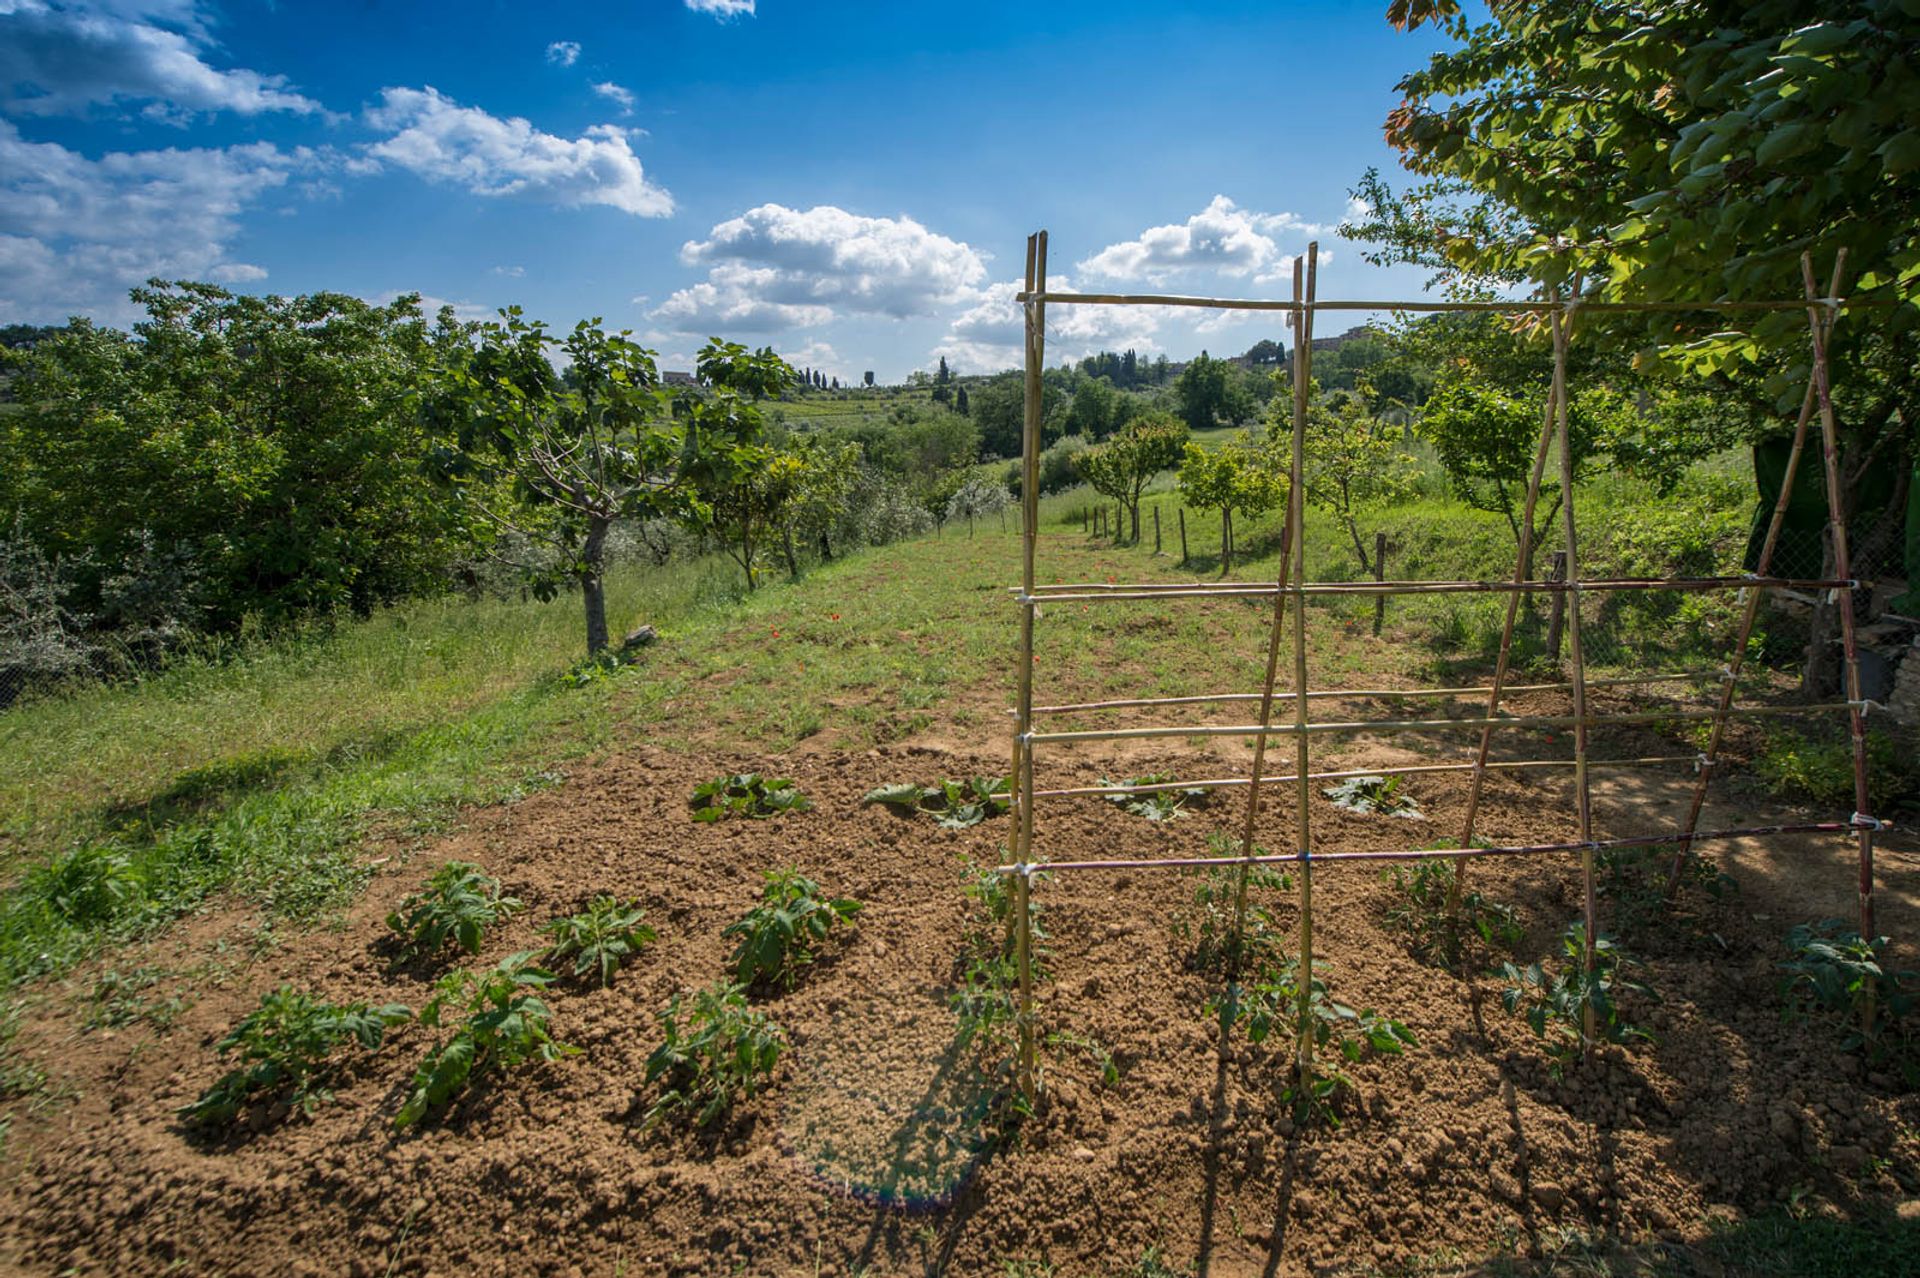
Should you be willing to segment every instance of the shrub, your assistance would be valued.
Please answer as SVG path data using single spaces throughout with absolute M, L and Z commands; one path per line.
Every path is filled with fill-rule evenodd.
M 1855 801 L 1852 747 L 1848 740 L 1816 741 L 1789 731 L 1772 734 L 1753 766 L 1777 796 L 1810 800 L 1828 807 L 1851 809 Z M 1866 740 L 1870 800 L 1876 807 L 1920 800 L 1920 765 L 1886 732 L 1870 731 Z
M 242 1065 L 224 1075 L 195 1101 L 177 1111 L 191 1124 L 213 1126 L 226 1125 L 254 1103 L 283 1100 L 295 1110 L 306 1114 L 331 1096 L 325 1085 L 336 1049 L 351 1039 L 370 1052 L 382 1046 L 387 1029 L 411 1019 L 410 1009 L 396 1004 L 371 1009 L 365 1002 L 336 1007 L 284 986 L 262 998 L 260 1006 L 240 1021 L 215 1047 L 221 1057 L 237 1052 Z
M 479 952 L 484 929 L 522 909 L 519 899 L 501 895 L 499 882 L 484 873 L 477 865 L 461 861 L 449 861 L 433 873 L 420 892 L 408 895 L 387 919 L 388 927 L 404 939 L 403 953 L 409 956 L 432 955 L 451 938 L 469 955 Z
M 810 810 L 811 804 L 790 779 L 771 779 L 750 773 L 719 777 L 695 787 L 691 799 L 694 821 L 713 822 L 732 816 L 759 818 L 784 813 Z
M 791 867 L 767 872 L 762 903 L 725 929 L 723 936 L 740 938 L 729 960 L 741 985 L 778 982 L 791 989 L 800 968 L 813 962 L 815 946 L 825 941 L 836 927 L 849 922 L 862 907 L 860 902 L 845 898 L 825 898 L 819 885 Z
M 1652 1034 L 1627 1020 L 1617 1000 L 1624 992 L 1657 1002 L 1657 995 L 1646 985 L 1621 978 L 1620 970 L 1635 965 L 1611 937 L 1602 934 L 1594 940 L 1594 969 L 1588 973 L 1584 964 L 1585 924 L 1576 921 L 1561 937 L 1562 958 L 1556 971 L 1542 960 L 1522 969 L 1511 963 L 1503 964 L 1502 973 L 1508 984 L 1501 1001 L 1510 1014 L 1523 1015 L 1554 1061 L 1556 1076 L 1581 1053 L 1587 1012 L 1591 1010 L 1596 1034 L 1606 1042 L 1623 1043 L 1636 1039 L 1651 1040 Z
M 654 929 L 642 922 L 643 914 L 637 902 L 624 907 L 611 895 L 602 894 L 595 897 L 584 913 L 553 919 L 541 931 L 554 939 L 543 956 L 550 961 L 574 957 L 573 973 L 578 976 L 597 970 L 600 985 L 604 988 L 624 961 L 657 938 Z
M 479 975 L 460 968 L 444 976 L 418 1018 L 423 1026 L 440 1029 L 449 1012 L 466 1014 L 449 1039 L 429 1052 L 414 1074 L 409 1095 L 394 1120 L 396 1128 L 406 1129 L 432 1109 L 441 1108 L 466 1089 L 472 1079 L 490 1072 L 514 1068 L 530 1060 L 554 1061 L 579 1051 L 553 1039 L 548 1029 L 550 1010 L 535 992 L 553 983 L 553 974 L 530 964 L 531 952 L 514 954 Z
M 650 1127 L 671 1114 L 691 1110 L 696 1126 L 704 1126 L 727 1111 L 740 1098 L 750 1099 L 773 1071 L 785 1043 L 782 1031 L 762 1012 L 750 1010 L 741 985 L 723 981 L 695 993 L 692 1009 L 682 1016 L 683 997 L 677 993 L 660 1015 L 665 1040 L 649 1057 L 645 1067 L 645 1085 L 662 1087 L 662 1092 L 646 1112 L 643 1122 Z
M 139 871 L 124 852 L 107 844 L 88 844 L 54 858 L 31 873 L 25 886 L 26 893 L 43 899 L 65 922 L 82 927 L 108 923 L 129 913 L 145 895 L 145 883 Z

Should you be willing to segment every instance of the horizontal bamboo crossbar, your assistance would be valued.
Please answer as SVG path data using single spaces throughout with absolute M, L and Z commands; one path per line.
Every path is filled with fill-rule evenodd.
M 1117 796 L 1191 790 L 1242 787 L 1252 783 L 1249 777 L 1226 778 L 1131 785 L 1123 784 L 1036 790 L 1033 797 Z M 1479 764 L 1464 763 L 1375 767 L 1334 771 L 1314 771 L 1307 774 L 1308 780 L 1332 780 L 1385 775 L 1399 776 L 1416 774 L 1473 771 Z M 1622 759 L 1588 760 L 1588 767 L 1635 767 L 1697 762 L 1699 755 L 1670 755 Z M 1574 761 L 1569 759 L 1488 762 L 1484 767 L 1488 770 L 1514 771 L 1574 767 Z M 1263 777 L 1263 784 L 1299 781 L 1298 775 Z
M 1153 698 L 1133 698 L 1031 707 L 1032 715 L 1134 708 L 1261 701 L 1264 693 L 1221 693 Z M 1490 685 L 1406 689 L 1394 688 L 1309 690 L 1308 700 L 1338 700 L 1372 698 L 1438 698 L 1487 695 L 1495 691 Z M 1673 682 L 1701 682 L 1725 677 L 1723 670 L 1702 670 L 1691 672 L 1618 677 L 1586 680 L 1587 688 L 1649 685 Z M 1571 682 L 1505 685 L 1500 690 L 1504 696 L 1520 693 L 1571 690 Z M 1291 701 L 1296 694 L 1287 690 L 1272 693 L 1273 701 Z
M 1019 602 L 1094 602 L 1213 596 L 1260 598 L 1280 593 L 1314 596 L 1372 596 L 1465 593 L 1557 593 L 1647 591 L 1709 592 L 1719 590 L 1769 589 L 1790 590 L 1854 590 L 1861 584 L 1851 579 L 1794 579 L 1742 575 L 1693 578 L 1599 578 L 1576 581 L 1477 581 L 1473 580 L 1313 582 L 1283 588 L 1256 582 L 1183 583 L 1174 585 L 1081 586 L 1072 588 L 1038 586 L 1029 594 L 1010 587 Z
M 1193 736 L 1283 736 L 1374 731 L 1442 731 L 1467 728 L 1570 727 L 1581 725 L 1589 727 L 1715 718 L 1721 712 L 1706 709 L 1606 715 L 1549 715 L 1309 723 L 1302 728 L 1291 724 L 1206 725 L 1164 726 L 1057 732 L 1028 732 L 1023 739 L 1034 743 Z M 1865 708 L 1868 703 L 1844 701 L 1818 704 L 1737 707 L 1728 713 L 1741 717 L 1805 714 Z
M 1402 861 L 1434 858 L 1460 860 L 1474 857 L 1573 853 L 1616 848 L 1662 846 L 1680 842 L 1684 836 L 1696 841 L 1776 836 L 1789 834 L 1853 832 L 1857 827 L 1851 822 L 1816 822 L 1808 823 L 1718 829 L 1683 835 L 1681 831 L 1579 842 L 1444 849 L 1416 849 L 1315 854 L 1308 852 L 1246 856 L 1149 858 L 1038 862 L 1027 865 L 1008 864 L 995 867 L 996 874 L 1023 875 L 1060 871 L 1183 868 L 1229 868 L 1242 865 L 1363 861 Z
M 1517 300 L 1511 301 L 1452 301 L 1331 299 L 1302 303 L 1288 300 L 1222 298 L 1181 295 L 1089 293 L 1044 291 L 1016 292 L 1015 303 L 1163 306 L 1258 311 L 1330 311 L 1564 313 L 1583 311 L 1623 313 L 1730 312 L 1806 312 L 1812 305 L 1834 311 L 1893 305 L 1892 300 L 1823 298 L 1793 302 L 1756 300 L 1630 302 Z

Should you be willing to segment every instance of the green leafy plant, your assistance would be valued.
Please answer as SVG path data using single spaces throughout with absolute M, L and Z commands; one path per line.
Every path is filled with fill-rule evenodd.
M 485 929 L 522 909 L 519 899 L 501 895 L 499 882 L 471 863 L 451 860 L 435 871 L 419 892 L 408 895 L 387 919 L 388 927 L 404 939 L 403 952 L 408 957 L 432 955 L 451 938 L 468 954 L 478 953 Z
M 1299 1066 L 1281 1095 L 1301 1122 L 1322 1118 L 1337 1127 L 1340 1119 L 1334 1108 L 1340 1093 L 1352 1087 L 1352 1080 L 1336 1067 L 1328 1067 L 1329 1050 L 1348 1063 L 1357 1062 L 1370 1053 L 1398 1056 L 1418 1042 L 1404 1024 L 1370 1010 L 1358 1010 L 1334 999 L 1321 973 L 1328 969 L 1318 962 L 1308 984 L 1303 1012 L 1298 961 L 1290 959 L 1261 966 L 1249 982 L 1232 982 L 1206 1004 L 1207 1013 L 1218 1018 L 1223 1038 L 1244 1022 L 1249 1043 L 1261 1044 L 1275 1029 L 1288 1029 L 1296 1040 L 1303 1032 L 1311 1036 L 1315 1050 L 1312 1066 L 1303 1073 Z
M 167 975 L 163 968 L 142 967 L 128 973 L 110 967 L 97 978 L 89 995 L 89 1008 L 83 1020 L 83 1029 L 117 1028 L 143 1019 L 161 1030 L 169 1028 L 189 1003 L 177 993 L 163 998 L 150 998 L 145 995 Z
M 1192 893 L 1193 908 L 1174 917 L 1172 928 L 1177 937 L 1194 945 L 1189 963 L 1198 970 L 1223 970 L 1260 963 L 1276 953 L 1281 940 L 1273 911 L 1252 894 L 1256 891 L 1290 891 L 1293 885 L 1291 875 L 1266 863 L 1199 868 L 1190 872 L 1199 879 Z M 1240 845 L 1228 836 L 1216 832 L 1208 836 L 1207 854 L 1224 860 L 1240 857 Z M 1248 893 L 1245 915 L 1236 938 L 1235 919 L 1243 872 Z M 1255 855 L 1266 855 L 1264 848 L 1255 846 Z
M 868 792 L 862 799 L 862 805 L 882 804 L 896 810 L 932 814 L 941 828 L 958 829 L 977 825 L 990 817 L 1004 815 L 1011 803 L 1007 778 L 976 777 L 965 781 L 948 779 L 933 785 L 921 786 L 910 782 L 885 785 Z
M 1450 859 L 1430 858 L 1408 865 L 1395 865 L 1382 873 L 1382 878 L 1396 893 L 1386 912 L 1387 925 L 1406 934 L 1415 957 L 1425 962 L 1437 962 L 1452 971 L 1460 962 L 1462 941 L 1472 936 L 1489 950 L 1511 953 L 1524 937 L 1524 929 L 1512 906 L 1490 900 L 1478 891 L 1460 892 L 1457 918 L 1447 903 L 1457 881 L 1458 865 Z
M 735 816 L 754 818 L 770 817 L 781 813 L 808 811 L 812 804 L 790 779 L 763 778 L 757 774 L 747 773 L 719 777 L 696 786 L 690 800 L 694 821 L 713 822 Z
M 786 1042 L 781 1029 L 762 1012 L 749 1009 L 742 985 L 724 981 L 694 993 L 692 1007 L 683 1014 L 683 997 L 677 993 L 659 1015 L 665 1041 L 649 1057 L 645 1067 L 645 1084 L 663 1089 L 642 1120 L 648 1128 L 675 1112 L 692 1112 L 696 1126 L 703 1127 L 727 1111 L 739 1099 L 750 1099 L 772 1073 Z
M 408 1096 L 394 1120 L 396 1129 L 411 1126 L 432 1110 L 444 1107 L 468 1087 L 473 1079 L 494 1071 L 514 1068 L 530 1060 L 555 1061 L 577 1053 L 579 1049 L 554 1040 L 549 1031 L 550 1010 L 537 993 L 552 983 L 553 974 L 531 964 L 533 952 L 521 952 L 505 958 L 493 968 L 476 974 L 460 968 L 441 978 L 432 999 L 420 1011 L 421 1026 L 439 1029 L 454 1016 L 465 1013 L 448 1039 L 430 1051 L 415 1072 Z
M 334 1067 L 333 1053 L 351 1040 L 370 1052 L 381 1047 L 388 1029 L 412 1018 L 409 1008 L 396 1004 L 373 1008 L 362 1002 L 338 1006 L 318 1001 L 285 985 L 263 997 L 258 1008 L 242 1019 L 215 1047 L 222 1058 L 237 1052 L 241 1064 L 214 1083 L 197 1100 L 177 1111 L 190 1125 L 225 1126 L 253 1104 L 283 1100 L 295 1110 L 306 1114 L 331 1096 L 325 1085 Z
M 1184 814 L 1187 803 L 1204 803 L 1211 790 L 1206 787 L 1186 787 L 1181 789 L 1154 791 L 1142 794 L 1110 794 L 1102 796 L 1125 811 L 1152 821 L 1170 821 Z M 1123 786 L 1132 787 L 1174 784 L 1175 778 L 1170 774 L 1146 774 L 1116 782 L 1102 778 L 1098 784 L 1103 787 Z
M 108 923 L 131 912 L 144 897 L 146 886 L 138 869 L 122 850 L 106 844 L 88 844 L 73 849 L 32 870 L 25 888 L 48 903 L 56 914 L 70 924 L 85 926 Z
M 862 907 L 858 900 L 825 897 L 819 885 L 790 867 L 767 872 L 762 902 L 724 930 L 723 936 L 740 938 L 729 960 L 740 984 L 779 983 L 791 989 L 801 968 L 813 962 L 816 946 L 826 941 L 836 927 L 849 923 Z
M 1589 1010 L 1597 1038 L 1613 1043 L 1652 1039 L 1651 1033 L 1627 1020 L 1617 1000 L 1623 993 L 1658 1002 L 1658 997 L 1648 985 L 1623 978 L 1620 971 L 1635 965 L 1611 936 L 1599 935 L 1594 942 L 1594 964 L 1590 973 L 1585 966 L 1585 924 L 1576 921 L 1561 936 L 1562 957 L 1557 969 L 1540 960 L 1523 969 L 1510 962 L 1503 964 L 1501 972 L 1508 985 L 1501 998 L 1508 1013 L 1524 1016 L 1536 1036 L 1544 1040 L 1557 1076 L 1581 1052 Z
M 1406 819 L 1421 819 L 1422 815 L 1418 801 L 1405 791 L 1402 778 L 1390 775 L 1371 775 L 1350 778 L 1323 789 L 1323 794 L 1337 806 L 1357 813 L 1394 816 Z
M 1916 1005 L 1915 985 L 1920 973 L 1886 968 L 1887 937 L 1864 940 L 1840 918 L 1795 926 L 1785 939 L 1791 958 L 1779 966 L 1786 975 L 1781 987 L 1788 1017 L 1814 1009 L 1845 1026 L 1840 1050 L 1860 1052 L 1870 1063 L 1897 1069 L 1908 1086 L 1920 1086 L 1920 1053 L 1915 1052 L 1910 1016 Z
M 543 956 L 548 961 L 574 958 L 573 973 L 578 976 L 597 971 L 599 984 L 605 988 L 622 963 L 657 938 L 655 930 L 642 922 L 643 912 L 636 902 L 625 906 L 609 894 L 596 895 L 583 913 L 553 919 L 541 931 L 553 939 Z

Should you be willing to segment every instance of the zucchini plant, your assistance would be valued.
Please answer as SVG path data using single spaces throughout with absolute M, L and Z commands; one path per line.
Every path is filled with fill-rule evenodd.
M 754 773 L 721 776 L 695 786 L 690 801 L 694 821 L 709 823 L 732 817 L 765 818 L 783 813 L 808 811 L 812 805 L 791 779 L 766 778 Z
M 237 1054 L 241 1065 L 222 1076 L 197 1099 L 177 1112 L 191 1125 L 226 1126 L 252 1105 L 284 1102 L 304 1115 L 332 1096 L 326 1085 L 337 1064 L 334 1053 L 350 1041 L 370 1052 L 381 1047 L 388 1029 L 412 1018 L 411 1010 L 397 1003 L 373 1008 L 363 1001 L 339 1006 L 321 1002 L 286 985 L 268 994 L 215 1047 L 221 1057 Z
M 408 958 L 433 955 L 451 938 L 467 954 L 478 953 L 485 930 L 522 909 L 519 899 L 501 894 L 499 881 L 485 874 L 479 866 L 463 861 L 449 861 L 432 874 L 419 892 L 409 894 L 387 918 L 387 926 L 402 938 L 402 956 Z
M 862 799 L 862 806 L 881 804 L 897 811 L 932 815 L 941 828 L 960 829 L 977 825 L 989 818 L 1006 814 L 1010 806 L 1009 784 L 1005 777 L 975 777 L 965 781 L 949 779 L 925 786 L 910 782 L 887 784 L 870 791 Z
M 1208 787 L 1187 787 L 1182 789 L 1154 791 L 1142 794 L 1109 794 L 1102 797 L 1127 812 L 1155 822 L 1170 821 L 1187 814 L 1186 804 L 1203 804 L 1211 792 Z M 1170 774 L 1153 773 L 1132 777 L 1116 782 L 1103 778 L 1098 782 L 1101 787 L 1124 786 L 1172 785 L 1176 779 Z
M 662 1089 L 642 1119 L 647 1128 L 676 1113 L 692 1113 L 696 1126 L 706 1126 L 742 1099 L 750 1099 L 770 1076 L 786 1043 L 782 1030 L 763 1012 L 749 1008 L 742 985 L 723 980 L 694 994 L 692 1005 L 683 1012 L 683 997 L 676 993 L 660 1015 L 664 1042 L 649 1056 L 645 1068 L 645 1085 Z
M 827 898 L 817 883 L 790 867 L 767 872 L 761 903 L 725 929 L 722 936 L 739 939 L 729 960 L 739 984 L 777 983 L 791 990 L 801 969 L 814 961 L 816 947 L 825 942 L 836 928 L 850 923 L 862 904 L 850 898 Z
M 656 939 L 656 930 L 642 922 L 644 913 L 635 902 L 625 906 L 609 894 L 596 895 L 583 913 L 553 919 L 541 931 L 553 940 L 542 957 L 550 961 L 572 958 L 575 977 L 595 971 L 601 988 L 607 987 L 621 964 Z
M 1385 815 L 1418 820 L 1422 815 L 1418 801 L 1406 791 L 1402 777 L 1391 775 L 1371 775 L 1349 778 L 1324 789 L 1322 793 L 1337 806 L 1355 813 Z
M 1576 920 L 1561 936 L 1562 957 L 1556 968 L 1540 960 L 1523 969 L 1508 961 L 1500 969 L 1508 985 L 1501 998 L 1507 1012 L 1524 1017 L 1551 1057 L 1556 1078 L 1581 1054 L 1589 1010 L 1597 1038 L 1616 1044 L 1652 1039 L 1651 1033 L 1627 1020 L 1618 996 L 1630 994 L 1649 1001 L 1658 1001 L 1658 995 L 1646 984 L 1624 978 L 1621 972 L 1636 965 L 1612 937 L 1602 934 L 1594 939 L 1594 968 L 1587 972 L 1584 960 L 1585 924 Z
M 532 964 L 533 952 L 521 952 L 505 958 L 493 968 L 476 974 L 459 968 L 442 977 L 431 1000 L 420 1011 L 421 1026 L 439 1029 L 457 1015 L 461 1017 L 449 1038 L 428 1052 L 412 1079 L 410 1091 L 394 1121 L 396 1128 L 410 1127 L 432 1110 L 442 1108 L 464 1091 L 474 1078 L 534 1061 L 555 1061 L 578 1053 L 578 1049 L 555 1040 L 549 1030 L 550 1010 L 537 993 L 553 982 L 553 974 Z

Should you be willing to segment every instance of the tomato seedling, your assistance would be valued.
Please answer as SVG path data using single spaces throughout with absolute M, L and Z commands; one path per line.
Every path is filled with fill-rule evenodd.
M 531 965 L 532 951 L 508 956 L 493 968 L 477 974 L 459 968 L 439 980 L 434 997 L 422 1008 L 419 1019 L 423 1027 L 441 1028 L 451 1014 L 466 1013 L 447 1040 L 429 1052 L 413 1076 L 410 1092 L 393 1122 L 401 1130 L 419 1121 L 429 1110 L 443 1107 L 466 1089 L 472 1079 L 494 1070 L 510 1069 L 531 1060 L 556 1061 L 580 1050 L 553 1039 L 548 1028 L 551 1012 L 536 992 L 553 983 L 552 973 Z
M 862 906 L 856 899 L 825 897 L 819 885 L 791 867 L 767 872 L 762 902 L 724 930 L 723 936 L 740 938 L 729 960 L 740 984 L 777 983 L 791 989 L 801 968 L 813 962 L 816 946 L 826 941 L 834 929 L 850 922 Z
M 1637 1039 L 1652 1041 L 1651 1033 L 1625 1019 L 1617 997 L 1628 993 L 1655 1002 L 1659 998 L 1649 986 L 1620 977 L 1621 970 L 1636 965 L 1611 936 L 1597 935 L 1594 944 L 1594 967 L 1589 973 L 1584 962 L 1585 924 L 1575 921 L 1561 936 L 1562 958 L 1556 970 L 1540 960 L 1523 969 L 1508 961 L 1500 970 L 1508 983 L 1501 1000 L 1508 1013 L 1524 1016 L 1536 1036 L 1544 1040 L 1556 1077 L 1580 1054 L 1584 1040 L 1584 1025 L 1591 1008 L 1596 1035 L 1608 1042 L 1624 1043 Z
M 1525 930 L 1512 906 L 1490 900 L 1478 891 L 1460 892 L 1457 917 L 1447 904 L 1457 878 L 1457 865 L 1450 859 L 1431 858 L 1406 866 L 1394 866 L 1382 872 L 1382 881 L 1395 889 L 1396 897 L 1384 915 L 1389 926 L 1406 934 L 1414 956 L 1424 962 L 1435 962 L 1447 970 L 1457 970 L 1462 956 L 1462 942 L 1469 937 L 1477 938 L 1488 950 L 1511 953 L 1524 938 Z
M 1796 926 L 1786 936 L 1791 959 L 1779 966 L 1786 976 L 1781 986 L 1788 1016 L 1805 1015 L 1810 1008 L 1824 1014 L 1840 1028 L 1840 1051 L 1860 1052 L 1872 1065 L 1896 1069 L 1910 1087 L 1920 1083 L 1920 1052 L 1916 1052 L 1910 1015 L 1916 1006 L 1914 987 L 1920 973 L 1888 970 L 1884 962 L 1889 939 L 1881 936 L 1866 942 L 1840 918 Z
M 649 1057 L 645 1067 L 645 1083 L 663 1090 L 644 1115 L 643 1124 L 649 1128 L 673 1113 L 692 1112 L 696 1126 L 707 1126 L 740 1099 L 750 1099 L 771 1074 L 786 1043 L 781 1029 L 763 1013 L 749 1008 L 741 984 L 723 981 L 694 994 L 692 1008 L 683 1014 L 683 996 L 677 993 L 659 1015 L 665 1040 Z
M 320 1002 L 286 985 L 262 997 L 259 1007 L 241 1020 L 215 1047 L 222 1058 L 237 1052 L 242 1065 L 224 1075 L 194 1102 L 177 1111 L 190 1124 L 210 1126 L 227 1125 L 252 1105 L 284 1100 L 296 1111 L 307 1113 L 332 1096 L 324 1085 L 334 1066 L 333 1053 L 349 1040 L 372 1052 L 382 1045 L 387 1029 L 411 1019 L 411 1011 L 398 1003 L 375 1008 L 361 1002 L 338 1006 Z
M 406 957 L 434 955 L 451 938 L 468 954 L 478 953 L 485 929 L 522 909 L 519 899 L 501 894 L 499 882 L 471 863 L 451 860 L 436 870 L 419 892 L 408 895 L 387 919 L 388 927 L 403 938 L 402 954 Z
M 642 922 L 643 914 L 637 902 L 624 906 L 609 894 L 596 895 L 584 913 L 552 919 L 541 931 L 553 939 L 543 956 L 548 961 L 574 958 L 573 973 L 578 977 L 597 970 L 599 983 L 604 989 L 623 962 L 656 939 L 656 930 Z

